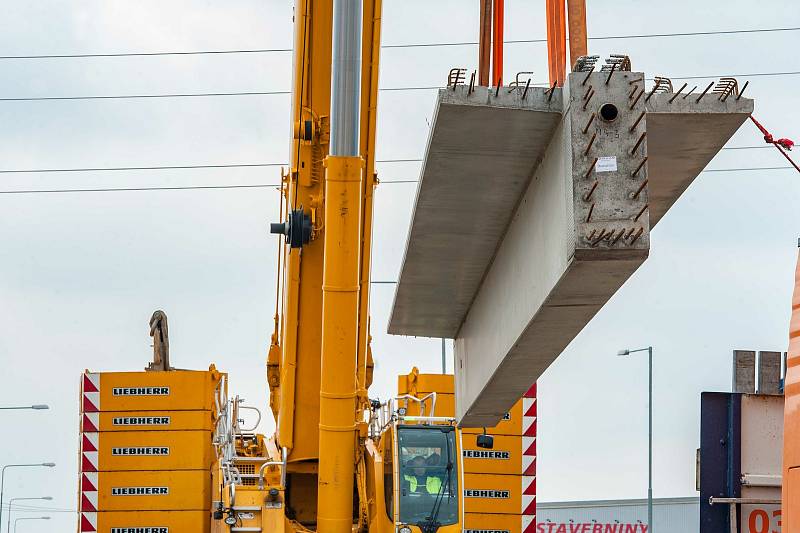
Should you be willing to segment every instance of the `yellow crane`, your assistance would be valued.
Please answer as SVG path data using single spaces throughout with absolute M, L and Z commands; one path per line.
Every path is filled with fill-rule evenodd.
M 535 524 L 535 397 L 523 398 L 496 428 L 503 449 L 486 452 L 495 442 L 484 430 L 457 428 L 453 376 L 410 374 L 399 378 L 397 396 L 382 403 L 368 396 L 373 374 L 369 311 L 374 192 L 377 184 L 375 154 L 382 0 L 297 0 L 294 16 L 291 164 L 282 174 L 280 219 L 270 227 L 278 237 L 278 278 L 274 327 L 267 359 L 267 378 L 276 430 L 269 438 L 244 426 L 243 413 L 250 409 L 237 397 L 229 400 L 227 376 L 212 365 L 207 372 L 176 370 L 170 366 L 166 315 L 158 310 L 150 321 L 155 357 L 145 372 L 85 373 L 81 379 L 81 462 L 79 492 L 79 533 L 226 533 L 247 532 L 292 533 L 378 533 L 533 532 Z M 502 38 L 503 0 L 481 0 L 480 85 L 488 85 L 489 41 L 495 34 L 493 84 L 502 86 Z M 565 63 L 564 28 L 563 0 L 548 0 L 550 60 Z M 563 82 L 563 66 L 552 71 L 553 83 Z M 585 30 L 576 34 L 585 52 Z M 571 8 L 584 0 L 568 0 Z

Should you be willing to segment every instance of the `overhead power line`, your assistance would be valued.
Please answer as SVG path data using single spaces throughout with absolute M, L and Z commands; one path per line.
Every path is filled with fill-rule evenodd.
M 114 95 L 87 95 L 65 96 L 15 97 L 0 97 L 0 102 L 66 101 L 87 100 L 109 100 L 142 99 L 187 98 L 212 97 L 289 95 L 292 91 L 252 91 L 230 92 L 184 93 Z M 724 77 L 744 78 L 790 76 L 800 75 L 800 71 L 780 72 L 708 75 L 698 76 L 674 76 L 670 79 L 677 80 L 713 79 Z M 408 86 L 404 87 L 393 87 L 379 88 L 380 92 L 402 92 L 436 90 L 441 90 L 443 86 Z M 533 86 L 548 86 L 548 82 L 535 82 Z
M 279 183 L 255 184 L 211 185 L 207 186 L 141 187 L 109 188 L 54 189 L 12 190 L 0 190 L 0 195 L 27 194 L 86 193 L 115 192 L 155 191 L 198 190 L 254 189 L 278 187 Z M 791 166 L 781 166 L 779 167 L 749 167 L 705 170 L 700 173 L 711 173 L 757 171 L 767 171 L 795 169 Z M 382 180 L 381 184 L 409 184 L 418 183 L 418 180 Z
M 143 166 L 93 167 L 46 168 L 30 169 L 0 169 L 0 174 L 23 174 L 46 173 L 65 173 L 112 172 L 141 171 L 180 170 L 203 169 L 248 168 L 282 167 L 290 164 L 286 162 L 263 162 L 261 163 L 240 163 L 206 164 L 165 165 Z M 376 159 L 375 163 L 423 162 L 420 158 L 405 159 Z M 726 147 L 721 150 L 745 150 L 771 148 L 767 145 L 753 146 Z
M 111 53 L 42 54 L 18 55 L 10 55 L 0 56 L 0 60 L 58 59 L 77 58 L 103 58 L 136 57 L 215 55 L 250 54 L 277 53 L 287 53 L 293 50 L 289 48 L 254 48 L 249 49 L 178 51 L 131 52 Z M 726 35 L 799 31 L 800 27 L 787 27 L 783 28 L 771 28 L 728 30 L 693 32 L 679 32 L 589 37 L 589 40 L 613 40 L 655 38 L 664 38 L 698 36 Z M 476 46 L 479 42 L 473 41 L 424 43 L 403 43 L 383 45 L 383 49 L 404 48 L 417 48 L 467 46 Z M 546 43 L 547 39 L 504 40 L 504 44 L 517 44 Z

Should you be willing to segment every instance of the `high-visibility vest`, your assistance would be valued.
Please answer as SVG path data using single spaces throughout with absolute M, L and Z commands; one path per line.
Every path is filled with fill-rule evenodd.
M 428 494 L 437 495 L 441 489 L 442 481 L 438 477 L 432 476 L 427 476 L 425 487 Z M 409 482 L 411 492 L 417 492 L 418 482 L 416 476 L 405 474 L 404 479 Z

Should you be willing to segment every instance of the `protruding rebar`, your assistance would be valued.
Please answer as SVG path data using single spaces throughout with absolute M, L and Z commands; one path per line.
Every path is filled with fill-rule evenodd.
M 689 84 L 685 83 L 684 83 L 682 87 L 678 90 L 668 102 L 669 103 L 671 104 L 682 92 L 687 86 Z
M 596 116 L 596 113 L 592 113 L 592 114 L 584 129 L 583 130 L 583 134 L 586 134 L 588 131 Z
M 584 196 L 583 200 L 588 202 L 599 184 L 599 180 L 595 180 L 594 184 L 593 184 L 588 193 Z
M 636 86 L 634 86 L 632 90 L 629 94 L 628 99 L 629 97 L 629 100 L 636 94 L 639 88 L 638 85 Z
M 524 101 L 526 97 L 531 83 L 531 78 L 529 78 L 526 83 L 525 89 L 524 89 L 522 98 Z
M 588 105 L 593 97 L 595 93 L 593 89 L 584 103 L 582 107 L 583 110 L 585 111 Z
M 595 167 L 599 159 L 598 157 L 595 157 L 587 172 L 585 173 L 584 178 L 584 179 L 588 179 Z
M 644 228 L 640 228 L 639 230 L 633 239 L 632 238 L 631 244 L 634 244 L 641 236 L 643 234 Z
M 691 90 L 682 97 L 682 99 L 686 99 L 689 96 L 694 93 L 694 91 L 699 87 L 695 86 L 691 89 Z
M 593 229 L 591 233 L 587 238 L 589 240 L 591 240 L 593 238 L 597 231 L 596 229 Z
M 637 150 L 644 140 L 647 134 L 647 132 L 643 132 L 636 143 L 631 151 L 631 155 L 635 154 Z
M 589 142 L 584 152 L 584 155 L 588 155 L 589 152 L 597 136 L 597 132 L 595 132 Z
M 645 102 L 648 102 L 655 92 L 659 89 L 661 83 L 657 82 L 656 83 L 648 95 L 645 100 Z
M 634 219 L 634 222 L 638 222 L 638 221 L 648 208 L 649 206 L 649 204 L 645 204 L 645 205 L 636 216 Z
M 617 237 L 610 243 L 612 246 L 616 244 L 622 237 L 624 235 L 625 231 L 626 230 L 622 229 Z
M 649 157 L 645 157 L 642 161 L 637 167 L 631 174 L 631 177 L 635 177 L 638 173 L 643 167 L 647 161 Z
M 695 103 L 699 103 L 703 97 L 707 94 L 709 90 L 713 87 L 714 83 L 715 82 L 711 82 L 706 88 L 700 95 L 697 99 Z
M 647 185 L 649 181 L 649 180 L 645 179 L 640 186 L 632 196 L 633 199 L 637 199 L 638 197 Z
M 595 241 L 592 242 L 592 247 L 596 246 L 599 242 L 603 240 L 603 239 L 606 235 L 606 230 L 602 229 L 600 234 L 598 236 Z
M 582 99 L 585 100 L 590 97 L 591 94 L 594 90 L 592 85 L 591 84 L 584 94 Z
M 633 132 L 645 116 L 646 112 L 642 112 L 634 123 L 629 130 L 629 132 Z
M 594 70 L 594 64 L 592 67 L 592 70 L 589 71 L 585 77 L 582 83 L 582 86 L 585 86 L 588 81 L 589 81 L 590 77 Z
M 737 96 L 736 98 L 737 102 L 742 96 L 749 84 L 749 79 L 748 82 L 747 80 Z
M 591 218 L 595 205 L 596 204 L 592 203 L 589 210 L 586 220 L 587 223 L 590 222 Z M 594 234 L 594 230 L 592 234 L 593 236 Z
M 645 90 L 643 88 L 641 91 L 635 99 L 633 103 L 631 104 L 630 109 L 633 110 L 638 102 L 641 98 L 641 97 L 645 92 Z
M 495 97 L 498 97 L 499 95 L 500 88 L 502 87 L 502 78 L 500 78 L 497 84 Z
M 608 85 L 618 65 L 617 63 L 614 63 L 611 68 L 606 81 L 604 85 Z
M 471 94 L 474 90 L 475 83 L 476 79 L 476 71 L 474 71 L 471 75 L 470 83 L 468 91 L 468 94 Z
M 549 102 L 551 101 L 557 84 L 555 81 L 552 86 L 551 86 L 549 90 L 548 101 Z

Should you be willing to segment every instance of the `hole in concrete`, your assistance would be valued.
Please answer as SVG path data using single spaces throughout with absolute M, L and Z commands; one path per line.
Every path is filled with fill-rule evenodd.
M 605 121 L 610 122 L 614 121 L 618 117 L 619 111 L 616 105 L 610 103 L 606 103 L 601 106 L 599 113 L 600 117 Z

